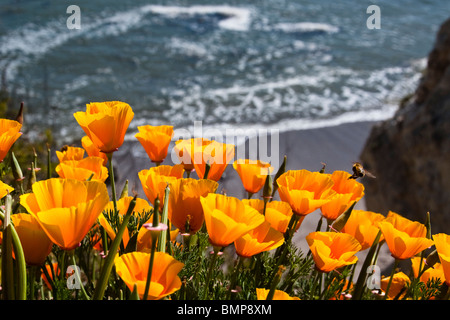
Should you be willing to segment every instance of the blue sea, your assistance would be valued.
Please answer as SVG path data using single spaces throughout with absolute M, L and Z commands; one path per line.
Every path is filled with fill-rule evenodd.
M 141 124 L 170 124 L 178 128 L 190 128 L 194 121 L 202 121 L 203 127 L 226 128 L 273 128 L 283 130 L 304 129 L 365 120 L 381 120 L 392 116 L 404 96 L 413 92 L 426 65 L 427 57 L 433 46 L 438 28 L 450 15 L 450 2 L 446 0 L 423 0 L 370 1 L 330 0 L 318 1 L 296 0 L 220 1 L 208 0 L 127 1 L 109 0 L 90 1 L 84 0 L 2 0 L 0 7 L 0 68 L 3 86 L 17 99 L 24 101 L 26 108 L 26 124 L 29 131 L 39 131 L 46 127 L 53 128 L 55 136 L 65 140 L 83 135 L 72 114 L 85 108 L 87 102 L 118 100 L 129 103 L 136 114 L 128 133 L 132 136 Z M 371 4 L 379 7 L 379 29 L 368 29 L 367 20 L 373 15 L 366 10 Z M 75 12 L 66 10 L 71 4 L 79 7 L 79 29 L 70 29 L 67 22 Z

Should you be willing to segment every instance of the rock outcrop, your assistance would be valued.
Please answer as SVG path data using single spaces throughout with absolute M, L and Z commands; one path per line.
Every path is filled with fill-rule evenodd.
M 450 234 L 450 18 L 441 25 L 438 32 L 433 50 L 429 54 L 427 67 L 415 93 L 401 104 L 393 118 L 378 124 L 374 126 L 361 155 L 361 160 L 367 168 L 376 175 L 376 179 L 363 179 L 366 189 L 366 204 L 368 210 L 386 214 L 389 209 L 414 220 L 424 222 L 428 211 L 431 215 L 432 233 L 443 232 Z

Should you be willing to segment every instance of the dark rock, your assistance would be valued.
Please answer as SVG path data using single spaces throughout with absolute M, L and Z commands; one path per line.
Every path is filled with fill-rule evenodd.
M 361 159 L 368 170 L 377 175 L 376 179 L 363 178 L 366 189 L 365 199 L 368 210 L 386 214 L 388 210 L 394 211 L 411 219 L 424 222 L 428 211 L 431 215 L 432 233 L 443 232 L 450 234 L 450 18 L 441 25 L 436 38 L 435 45 L 428 57 L 427 67 L 415 93 L 408 99 L 402 103 L 393 118 L 378 124 L 374 126 L 361 155 Z

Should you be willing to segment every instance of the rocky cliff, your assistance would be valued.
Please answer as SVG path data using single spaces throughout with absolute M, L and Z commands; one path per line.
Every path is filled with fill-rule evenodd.
M 408 99 L 403 102 L 393 118 L 374 126 L 361 155 L 361 159 L 367 168 L 376 175 L 376 179 L 363 179 L 366 189 L 366 203 L 368 210 L 384 213 L 391 210 L 418 221 L 425 221 L 426 213 L 431 212 L 432 233 L 443 232 L 450 234 L 450 18 L 441 25 L 436 38 L 434 47 L 428 57 L 427 67 L 415 93 Z

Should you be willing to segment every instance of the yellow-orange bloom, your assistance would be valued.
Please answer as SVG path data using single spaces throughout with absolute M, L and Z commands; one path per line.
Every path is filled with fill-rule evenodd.
M 120 221 L 127 212 L 130 204 L 134 197 L 126 196 L 116 201 L 117 208 Z M 148 202 L 144 199 L 136 198 L 136 203 L 132 213 L 134 216 L 138 217 L 144 212 L 149 212 L 152 208 Z M 99 217 L 99 221 L 100 225 L 104 228 L 111 240 L 114 240 L 116 233 L 114 229 L 102 213 Z M 130 236 L 127 226 L 123 234 L 122 240 L 125 248 L 127 246 Z M 104 209 L 105 213 L 114 212 L 114 204 L 111 200 Z
M 4 119 L 0 119 L 0 162 L 2 162 L 9 151 L 11 147 L 14 143 L 22 134 L 19 130 L 22 128 L 22 124 L 14 120 Z
M 364 188 L 363 184 L 359 182 L 354 179 L 348 179 L 352 175 L 344 171 L 335 171 L 331 174 L 331 178 L 334 182 L 332 190 L 336 191 L 336 195 L 327 203 L 321 206 L 321 211 L 323 216 L 329 220 L 334 220 L 347 210 L 353 202 L 358 201 L 364 196 Z
M 61 162 L 56 166 L 55 170 L 61 179 L 62 178 L 82 180 L 83 181 L 91 178 L 91 180 L 98 180 L 104 182 L 108 177 L 108 170 L 103 164 L 103 159 L 98 157 L 87 157 L 80 160 L 66 160 Z
M 18 234 L 22 247 L 26 263 L 31 266 L 41 266 L 44 262 L 46 258 L 51 252 L 53 244 L 41 227 L 37 221 L 32 215 L 24 213 L 20 213 L 11 215 L 11 220 Z
M 212 192 L 215 192 L 219 184 L 213 180 L 205 179 L 198 180 L 190 178 L 181 178 L 169 182 L 170 186 L 170 193 L 168 207 L 168 218 L 175 227 L 179 229 L 181 233 L 189 233 L 194 234 L 202 227 L 204 220 L 203 208 L 200 202 L 200 197 L 205 196 Z
M 160 252 L 155 252 L 154 263 L 152 271 L 150 286 L 148 296 L 148 300 L 159 300 L 179 290 L 181 286 L 181 281 L 178 274 L 185 265 L 166 253 Z M 115 265 L 117 273 L 132 292 L 135 284 L 137 287 L 137 291 L 141 299 L 143 298 L 147 279 L 147 275 L 150 259 L 150 254 L 141 252 L 134 252 L 121 255 L 115 261 Z
M 214 140 L 210 140 L 203 138 L 194 138 L 190 140 L 184 140 L 184 142 L 176 142 L 175 151 L 179 151 L 177 155 L 180 159 L 180 162 L 184 165 L 188 164 L 193 165 L 199 178 L 204 178 L 206 169 L 207 162 L 210 166 L 207 178 L 211 180 L 217 181 L 220 179 L 228 164 L 234 158 L 234 153 L 235 145 L 221 143 Z
M 425 225 L 415 221 L 412 221 L 394 212 L 389 212 L 387 218 L 379 223 L 379 227 L 383 234 L 392 256 L 397 259 L 401 260 L 408 259 L 427 248 L 433 245 L 433 240 L 426 238 L 427 231 Z
M 373 243 L 379 231 L 378 223 L 384 220 L 386 218 L 382 215 L 374 212 L 361 210 L 353 210 L 350 216 L 345 225 L 341 231 L 351 235 L 359 241 L 362 247 L 361 251 L 369 248 Z M 380 241 L 382 241 L 384 237 L 380 236 Z
M 394 299 L 409 282 L 410 284 L 410 280 L 408 276 L 402 272 L 398 272 L 393 275 L 391 286 L 389 288 L 388 297 L 386 298 L 390 299 Z M 383 291 L 384 293 L 387 289 L 388 283 L 389 283 L 390 277 L 383 277 L 380 284 Z
M 102 211 L 109 201 L 109 197 L 106 185 L 102 182 L 96 181 L 82 181 L 71 179 L 52 178 L 34 183 L 32 187 L 32 193 L 25 194 L 20 197 L 20 202 L 38 221 L 42 228 L 53 243 L 57 245 L 64 250 L 71 250 L 77 247 L 93 225 Z
M 183 165 L 178 164 L 173 166 L 165 165 L 160 166 L 142 170 L 138 174 L 139 178 L 145 194 L 146 194 L 148 200 L 153 204 L 155 203 L 155 199 L 158 197 L 162 205 L 164 201 L 164 193 L 168 183 L 177 179 L 182 179 L 184 172 Z
M 239 175 L 244 187 L 246 191 L 253 194 L 258 192 L 264 186 L 267 176 L 272 173 L 273 167 L 269 163 L 265 162 L 259 160 L 255 161 L 248 159 L 238 159 L 233 163 L 233 167 Z
M 335 196 L 336 192 L 332 188 L 334 183 L 330 176 L 331 175 L 314 172 L 302 169 L 304 170 L 290 170 L 281 175 L 277 180 L 279 196 L 281 200 L 289 203 L 294 213 L 298 215 L 306 215 L 314 211 L 330 201 Z
M 266 206 L 265 217 L 266 221 L 270 223 L 273 228 L 283 233 L 285 233 L 291 219 L 293 212 L 289 204 L 282 201 L 278 201 L 274 200 L 274 201 L 267 202 Z M 264 211 L 264 200 L 260 199 L 243 199 L 242 201 L 243 203 L 252 207 L 259 211 L 262 215 Z M 301 216 L 297 224 L 296 230 L 299 228 L 305 216 Z
M 152 162 L 159 163 L 163 161 L 166 157 L 168 152 L 168 148 L 174 132 L 172 126 L 165 125 L 159 126 L 144 125 L 146 126 L 139 126 L 138 128 L 139 132 L 135 136 L 139 141 L 145 150 L 147 154 Z
M 422 274 L 420 278 L 420 281 L 426 284 L 429 280 L 436 279 L 440 279 L 443 283 L 445 280 L 444 270 L 442 264 L 438 262 L 434 264 L 432 268 L 429 268 L 425 270 Z M 413 273 L 414 271 L 414 277 L 417 278 L 419 274 L 419 267 L 422 271 L 425 266 L 425 260 L 418 256 L 411 258 Z M 434 238 L 435 242 L 436 244 L 436 238 L 435 240 Z M 423 264 L 420 266 L 421 262 Z
M 433 238 L 436 250 L 438 254 L 443 270 L 445 276 L 445 280 L 446 284 L 450 286 L 450 236 L 446 234 L 442 233 L 437 234 L 433 235 Z
M 141 227 L 138 232 L 136 248 L 136 251 L 149 253 L 151 252 L 152 244 L 152 231 L 148 229 L 145 227 Z M 170 239 L 172 242 L 176 241 L 177 236 L 179 235 L 179 229 L 174 229 L 170 231 Z M 153 223 L 153 219 L 152 217 L 145 223 Z
M 242 203 L 242 201 L 236 198 L 218 194 L 211 193 L 204 197 L 200 198 L 204 213 L 206 226 L 208 233 L 210 242 L 213 246 L 220 247 L 224 247 L 230 244 L 243 235 L 263 223 L 265 220 L 264 216 L 255 209 Z
M 65 146 L 60 150 L 62 151 L 56 151 L 56 154 L 58 158 L 59 162 L 70 160 L 79 160 L 83 159 L 85 151 L 83 148 L 69 146 Z
M 327 273 L 344 266 L 356 263 L 359 259 L 354 255 L 361 250 L 361 246 L 357 240 L 349 234 L 333 232 L 312 232 L 305 237 L 309 246 L 317 269 Z
M 259 253 L 272 250 L 282 245 L 284 241 L 284 237 L 282 233 L 272 228 L 269 222 L 265 221 L 254 229 L 250 231 L 234 241 L 236 252 L 239 256 L 246 257 L 251 257 Z
M 106 102 L 98 102 L 87 104 L 85 113 L 81 111 L 74 113 L 74 117 L 83 130 L 97 148 L 104 153 L 111 153 L 118 150 L 118 149 L 123 143 L 125 134 L 131 121 L 134 116 L 134 114 L 131 108 L 127 103 L 116 101 L 108 101 Z
M 99 157 L 103 159 L 103 165 L 105 165 L 106 166 L 108 162 L 108 158 L 106 154 L 100 151 L 100 149 L 94 145 L 92 141 L 88 136 L 84 136 L 81 140 L 82 147 L 84 148 L 88 155 L 88 156 L 92 156 Z
M 299 297 L 295 297 L 289 296 L 286 292 L 279 290 L 275 290 L 275 292 L 272 300 L 300 300 L 300 298 Z M 267 296 L 270 290 L 268 289 L 260 288 L 256 288 L 257 300 L 266 300 L 267 298 Z
M 6 184 L 1 181 L 0 182 L 0 199 L 4 197 L 9 193 L 11 193 L 14 189 L 14 188 Z

